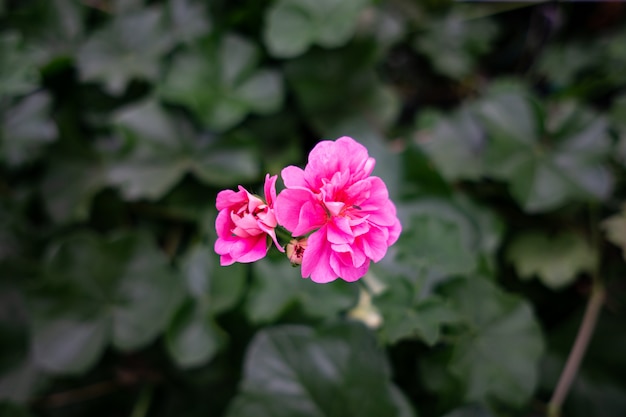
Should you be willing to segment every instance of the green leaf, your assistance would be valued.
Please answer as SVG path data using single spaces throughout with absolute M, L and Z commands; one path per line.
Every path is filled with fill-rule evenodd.
M 539 360 L 543 352 L 543 342 L 541 330 L 534 316 L 530 305 L 518 297 L 504 292 L 485 279 L 476 277 L 454 281 L 445 287 L 443 293 L 455 307 L 459 315 L 467 321 L 468 329 L 459 335 L 453 347 L 453 355 L 449 364 L 449 369 L 464 386 L 465 401 L 487 403 L 502 403 L 519 407 L 530 399 L 537 385 Z
M 431 199 L 399 206 L 399 215 L 404 228 L 403 232 L 398 242 L 398 259 L 416 268 L 418 273 L 446 276 L 474 271 L 477 266 L 478 249 L 474 243 L 478 236 L 477 231 L 465 215 L 452 205 L 442 200 Z
M 498 28 L 492 20 L 483 19 L 468 20 L 461 16 L 452 13 L 437 19 L 429 19 L 422 33 L 417 35 L 414 45 L 417 50 L 427 56 L 436 71 L 451 78 L 460 79 L 469 75 L 475 70 L 479 56 L 483 55 L 489 51 L 498 33 Z
M 489 139 L 485 154 L 485 166 L 492 177 L 508 181 L 511 193 L 526 212 L 537 212 L 555 209 L 571 201 L 603 200 L 609 196 L 613 186 L 613 178 L 605 163 L 611 148 L 605 119 L 574 103 L 561 103 L 549 108 L 538 105 L 536 112 L 530 97 L 522 91 L 500 91 L 479 102 L 477 109 L 483 120 Z M 548 120 L 543 123 L 544 115 Z
M 195 2 L 191 0 L 169 0 L 167 10 L 168 13 L 169 29 L 173 37 L 176 41 L 189 43 L 208 33 L 211 27 L 210 23 L 208 19 L 205 6 L 201 3 Z
M 324 285 L 317 284 L 308 279 L 303 279 L 298 268 L 293 268 L 285 257 L 275 261 L 265 258 L 253 264 L 253 279 L 248 299 L 244 307 L 250 321 L 254 323 L 263 323 L 275 321 L 290 305 L 299 305 L 307 316 L 314 318 L 332 318 L 356 304 L 358 292 L 355 286 L 340 280 Z
M 48 172 L 41 185 L 41 189 L 44 196 L 44 203 L 49 213 L 55 222 L 64 223 L 75 221 L 82 221 L 88 218 L 91 202 L 96 193 L 106 185 L 105 171 L 101 161 L 89 156 L 77 156 L 58 156 L 49 158 Z M 73 184 L 69 188 L 68 184 Z
M 281 326 L 259 332 L 252 341 L 246 356 L 243 381 L 238 395 L 231 404 L 227 416 L 288 417 L 407 416 L 413 415 L 404 400 L 391 383 L 388 366 L 384 353 L 377 346 L 370 332 L 361 325 L 345 323 L 327 326 L 316 332 L 312 328 L 301 326 Z
M 30 296 L 30 308 L 32 315 L 32 342 L 35 361 L 44 369 L 51 372 L 77 373 L 85 371 L 97 360 L 109 343 L 122 350 L 137 349 L 151 342 L 165 327 L 181 300 L 182 294 L 180 283 L 169 269 L 165 258 L 156 249 L 146 235 L 124 235 L 103 239 L 84 233 L 67 238 L 51 252 L 46 264 L 44 281 Z
M 400 109 L 400 104 L 396 95 L 381 83 L 375 69 L 376 45 L 365 41 L 351 43 L 343 48 L 332 50 L 313 49 L 305 55 L 289 61 L 285 67 L 287 79 L 296 95 L 299 105 L 306 116 L 316 128 L 325 134 L 336 133 L 340 128 L 360 123 L 361 129 L 378 130 L 394 121 Z M 353 68 L 361 68 L 355 72 Z
M 432 126 L 421 129 L 419 143 L 424 151 L 434 163 L 439 171 L 447 180 L 452 181 L 459 179 L 481 179 L 484 170 L 483 161 L 483 149 L 485 145 L 485 139 L 482 127 L 474 114 L 464 107 L 448 117 L 437 117 Z
M 418 338 L 431 347 L 440 340 L 441 326 L 459 321 L 456 313 L 446 301 L 437 296 L 420 297 L 420 290 L 412 283 L 403 279 L 394 279 L 383 293 L 375 299 L 375 303 L 383 317 L 383 324 L 381 328 L 381 335 L 385 341 L 392 344 L 406 338 Z
M 186 120 L 172 115 L 154 101 L 147 101 L 123 109 L 115 115 L 115 124 L 130 144 L 131 150 L 111 164 L 108 170 L 108 182 L 120 187 L 126 199 L 132 200 L 141 198 L 158 199 L 171 189 L 186 173 L 191 172 L 204 183 L 212 185 L 227 186 L 238 184 L 255 179 L 258 173 L 258 164 L 249 149 L 224 147 L 217 141 L 197 134 Z
M 57 126 L 49 117 L 51 102 L 50 96 L 45 92 L 38 92 L 23 99 L 1 116 L 2 120 L 0 135 L 0 157 L 8 166 L 15 167 L 31 162 L 39 157 L 46 145 L 55 140 L 57 136 Z
M 160 87 L 159 93 L 165 100 L 187 106 L 206 126 L 218 131 L 228 130 L 238 124 L 250 113 L 265 115 L 273 113 L 281 108 L 283 100 L 283 87 L 282 78 L 277 71 L 257 68 L 260 56 L 255 45 L 240 37 L 233 35 L 227 35 L 216 44 L 206 41 L 176 55 L 163 83 Z
M 39 86 L 39 74 L 34 59 L 33 53 L 24 47 L 21 37 L 16 33 L 6 32 L 0 35 L 0 61 L 2 64 L 0 67 L 0 98 L 9 97 L 22 95 L 31 92 Z
M 182 263 L 182 271 L 185 281 L 189 298 L 187 302 L 181 306 L 167 330 L 167 346 L 170 353 L 178 365 L 182 367 L 192 367 L 204 364 L 213 357 L 225 338 L 224 333 L 215 322 L 215 315 L 231 308 L 238 302 L 243 291 L 248 268 L 241 264 L 237 264 L 227 267 L 220 267 L 219 258 L 212 248 L 196 245 L 189 250 Z
M 621 248 L 624 260 L 626 260 L 626 204 L 621 212 L 606 219 L 602 222 L 602 227 L 606 234 L 607 240 Z
M 189 300 L 178 311 L 168 329 L 166 335 L 167 348 L 173 358 L 179 366 L 183 368 L 192 367 L 204 364 L 214 356 L 217 352 L 222 338 L 221 331 L 214 321 L 209 312 L 204 308 L 202 304 Z
M 39 62 L 45 65 L 54 65 L 56 60 L 73 59 L 76 54 L 85 35 L 85 16 L 88 9 L 78 2 L 71 0 L 52 0 L 38 3 L 39 18 L 29 19 L 28 33 L 36 40 L 36 56 Z M 50 69 L 50 67 L 44 67 L 44 73 Z
M 172 36 L 166 29 L 163 22 L 163 14 L 161 10 L 156 8 L 146 8 L 131 14 L 119 14 L 103 28 L 92 35 L 80 48 L 77 58 L 77 64 L 82 80 L 102 82 L 110 93 L 117 95 L 122 93 L 130 80 L 139 79 L 151 81 L 156 80 L 159 74 L 161 59 L 172 47 Z
M 507 259 L 514 264 L 518 274 L 522 279 L 529 279 L 536 275 L 544 285 L 556 290 L 561 289 L 573 283 L 579 274 L 585 272 L 592 273 L 597 263 L 596 255 L 584 237 L 574 233 L 562 233 L 555 236 L 548 236 L 544 234 L 535 232 L 529 232 L 516 237 L 510 245 L 507 251 Z
M 263 34 L 264 42 L 273 56 L 281 58 L 291 58 L 302 54 L 314 44 L 329 48 L 339 47 L 347 43 L 354 33 L 359 15 L 364 8 L 368 4 L 368 0 L 356 0 L 348 2 L 337 0 L 322 0 L 318 1 L 296 0 L 280 0 L 267 10 Z

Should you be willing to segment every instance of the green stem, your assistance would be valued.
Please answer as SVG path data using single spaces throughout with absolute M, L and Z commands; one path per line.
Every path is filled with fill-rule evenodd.
M 131 417 L 145 417 L 150 407 L 154 390 L 154 386 L 150 384 L 143 387 L 140 394 L 138 399 L 131 413 Z
M 547 412 L 547 417 L 560 417 L 561 413 L 561 409 L 566 397 L 577 374 L 591 337 L 594 331 L 600 311 L 605 299 L 605 289 L 600 283 L 596 282 L 593 287 L 592 294 L 588 301 L 581 325 L 578 331 L 575 342 L 571 350 L 564 369 L 560 377 L 553 395 L 548 405 Z
M 279 241 L 280 242 L 285 242 L 284 245 L 285 245 L 290 242 L 293 237 L 292 237 L 291 233 L 287 231 L 287 230 L 280 226 L 279 226 L 275 228 L 276 234 Z

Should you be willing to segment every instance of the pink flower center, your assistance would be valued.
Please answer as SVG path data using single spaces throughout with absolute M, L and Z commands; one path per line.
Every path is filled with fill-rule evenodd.
M 237 211 L 233 210 L 230 214 L 231 220 L 235 227 L 231 228 L 231 233 L 235 236 L 245 238 L 258 235 L 264 233 L 269 229 L 275 228 L 277 224 L 276 218 L 273 210 L 259 198 L 255 196 L 249 195 L 249 200 L 247 204 L 242 204 Z

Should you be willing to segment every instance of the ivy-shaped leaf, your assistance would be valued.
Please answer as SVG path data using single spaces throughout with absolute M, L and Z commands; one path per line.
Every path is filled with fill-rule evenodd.
M 230 417 L 344 417 L 348 416 L 371 417 L 389 416 L 410 417 L 413 413 L 405 398 L 391 383 L 388 365 L 383 351 L 378 348 L 370 332 L 363 325 L 346 323 L 326 326 L 319 331 L 303 326 L 281 326 L 259 332 L 250 344 L 245 360 L 243 381 L 238 395 L 232 403 L 226 415 Z
M 88 218 L 92 197 L 106 185 L 105 171 L 101 161 L 90 155 L 82 155 L 66 156 L 56 155 L 48 159 L 49 164 L 47 173 L 41 185 L 44 203 L 52 219 L 60 224 L 73 221 L 82 221 Z M 69 188 L 68 184 L 73 184 Z
M 445 201 L 433 199 L 399 206 L 399 213 L 404 229 L 402 234 L 397 244 L 398 259 L 416 268 L 415 273 L 424 275 L 433 274 L 439 277 L 471 272 L 477 267 L 479 251 L 475 242 L 479 235 L 477 230 L 467 217 L 457 208 Z
M 572 283 L 581 272 L 593 272 L 597 262 L 596 255 L 584 237 L 574 233 L 563 233 L 551 237 L 541 233 L 530 232 L 516 237 L 510 245 L 507 252 L 507 259 L 513 263 L 520 277 L 526 280 L 536 276 L 547 286 L 553 289 L 560 289 Z
M 450 116 L 431 115 L 431 117 L 423 116 L 418 125 L 418 137 L 420 146 L 435 164 L 443 177 L 450 181 L 461 179 L 479 179 L 484 175 L 483 156 L 485 144 L 485 134 L 477 117 L 467 107 L 463 107 Z
M 469 20 L 460 15 L 452 13 L 437 19 L 429 19 L 424 29 L 415 39 L 415 48 L 428 57 L 436 71 L 451 78 L 460 79 L 472 73 L 475 69 L 478 57 L 488 52 L 498 33 L 498 28 L 492 20 L 484 19 Z
M 333 48 L 346 44 L 352 36 L 355 30 L 359 14 L 369 2 L 368 0 L 343 1 L 339 0 L 320 0 L 316 1 L 300 0 L 280 0 L 267 10 L 263 35 L 265 43 L 272 55 L 276 57 L 287 58 L 298 56 L 310 48 L 314 43 L 327 48 Z
M 287 80 L 295 93 L 299 104 L 309 120 L 322 132 L 335 133 L 339 128 L 359 120 L 361 126 L 374 123 L 384 126 L 394 119 L 399 108 L 398 98 L 382 84 L 375 70 L 376 46 L 368 42 L 353 42 L 343 48 L 332 50 L 313 49 L 308 53 L 287 63 L 285 69 Z M 354 71 L 357 66 L 360 71 Z
M 103 82 L 109 92 L 116 95 L 121 94 L 131 79 L 155 80 L 159 76 L 161 59 L 172 47 L 172 35 L 167 31 L 163 21 L 163 12 L 156 8 L 147 8 L 131 14 L 119 14 L 107 25 L 93 34 L 80 48 L 77 58 L 77 64 L 82 80 Z
M 108 181 L 112 184 L 119 186 L 126 198 L 132 200 L 140 198 L 157 199 L 161 197 L 175 185 L 186 173 L 190 172 L 207 185 L 230 186 L 256 179 L 258 172 L 258 163 L 249 148 L 222 147 L 220 141 L 197 134 L 189 123 L 181 117 L 175 117 L 154 101 L 147 101 L 121 110 L 116 114 L 114 122 L 132 148 L 111 164 L 108 170 Z
M 416 285 L 404 279 L 394 279 L 383 293 L 375 299 L 375 305 L 379 309 L 383 319 L 381 330 L 382 337 L 388 343 L 395 343 L 400 340 L 410 338 L 417 338 L 432 347 L 440 339 L 442 325 L 459 321 L 457 314 L 445 300 L 435 295 L 420 297 L 420 292 Z
M 626 207 L 625 205 L 621 212 L 610 217 L 603 221 L 602 226 L 606 234 L 608 240 L 622 249 L 623 257 L 626 261 Z
M 532 99 L 522 91 L 498 91 L 480 101 L 477 106 L 488 135 L 488 143 L 485 153 L 485 167 L 489 175 L 509 182 L 510 193 L 527 212 L 540 212 L 557 208 L 570 201 L 583 200 L 603 200 L 610 194 L 613 186 L 613 178 L 605 163 L 610 151 L 610 140 L 605 119 L 573 103 L 560 103 L 553 107 L 534 106 Z M 544 116 L 548 121 L 542 123 Z
M 240 37 L 233 35 L 227 35 L 216 43 L 208 40 L 176 55 L 172 64 L 159 91 L 165 100 L 187 106 L 206 126 L 219 131 L 223 131 L 235 126 L 245 118 L 249 113 L 268 114 L 275 112 L 281 107 L 283 99 L 283 87 L 282 78 L 278 72 L 271 70 L 258 68 L 259 52 L 255 45 Z
M 168 19 L 169 24 L 172 35 L 176 41 L 181 42 L 189 43 L 208 33 L 211 27 L 204 5 L 199 2 L 194 2 L 191 0 L 169 0 L 167 5 Z
M 248 299 L 244 307 L 250 321 L 254 323 L 265 323 L 277 320 L 284 311 L 290 306 L 299 305 L 307 316 L 314 318 L 334 318 L 341 312 L 346 311 L 356 304 L 358 292 L 356 287 L 340 280 L 324 285 L 318 285 L 308 279 L 301 278 L 299 269 L 292 267 L 285 257 L 276 262 L 266 258 L 253 263 L 253 278 Z
M 33 51 L 25 49 L 21 36 L 16 33 L 10 32 L 0 34 L 0 61 L 2 64 L 0 67 L 0 97 L 8 97 L 17 96 L 31 92 L 39 86 L 39 75 L 34 58 Z
M 456 339 L 449 365 L 449 371 L 462 383 L 465 400 L 469 402 L 490 403 L 501 403 L 520 406 L 530 399 L 538 382 L 539 360 L 542 356 L 544 344 L 540 328 L 534 316 L 530 305 L 517 296 L 505 293 L 488 280 L 477 276 L 448 283 L 442 292 L 444 297 L 450 300 L 460 317 L 464 318 L 468 327 Z
M 147 235 L 122 235 L 106 239 L 85 233 L 67 238 L 51 251 L 45 266 L 45 278 L 30 296 L 29 305 L 32 316 L 32 347 L 36 363 L 48 372 L 75 373 L 83 372 L 95 362 L 110 343 L 119 349 L 128 350 L 138 349 L 153 341 L 164 329 L 182 299 L 182 289 L 180 283 L 170 269 L 165 258 L 154 246 Z
M 57 126 L 50 118 L 51 97 L 46 93 L 42 91 L 24 98 L 4 114 L 0 115 L 2 124 L 0 126 L 0 159 L 13 168 L 32 161 L 39 157 L 45 146 L 57 138 Z
M 238 300 L 244 287 L 247 269 L 243 264 L 237 264 L 227 267 L 219 267 L 219 258 L 211 248 L 199 245 L 190 249 L 182 264 L 182 271 L 186 284 L 188 296 L 187 302 L 181 306 L 169 326 L 166 335 L 167 349 L 180 367 L 192 367 L 204 364 L 213 357 L 225 339 L 225 333 L 219 327 L 215 321 L 215 315 L 232 307 Z

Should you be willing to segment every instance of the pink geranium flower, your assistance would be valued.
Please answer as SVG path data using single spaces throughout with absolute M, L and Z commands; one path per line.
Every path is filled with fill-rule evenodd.
M 220 255 L 220 262 L 222 266 L 230 265 L 236 262 L 247 263 L 257 261 L 265 256 L 268 250 L 267 237 L 268 235 L 280 251 L 285 252 L 277 240 L 275 230 L 277 223 L 274 211 L 274 203 L 276 199 L 275 183 L 277 179 L 276 175 L 271 177 L 267 173 L 264 186 L 265 202 L 259 197 L 249 193 L 243 186 L 238 187 L 239 191 L 227 190 L 222 191 L 217 195 L 216 206 L 219 211 L 216 221 L 216 227 L 218 238 L 214 245 L 215 251 Z
M 370 175 L 374 168 L 375 160 L 369 156 L 366 148 L 347 136 L 333 141 L 323 141 L 317 144 L 310 154 L 304 170 L 294 166 L 283 168 L 281 175 L 287 188 L 278 195 L 275 208 L 278 222 L 295 236 L 304 236 L 310 233 L 302 258 L 302 277 L 310 277 L 314 282 L 323 283 L 333 281 L 339 277 L 347 281 L 359 280 L 367 271 L 371 261 L 377 262 L 383 258 L 389 246 L 397 240 L 402 228 L 396 214 L 396 208 L 389 198 L 386 185 L 380 178 Z

